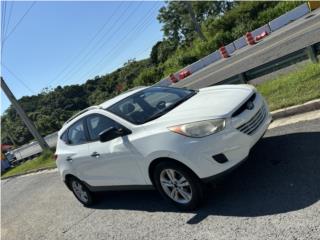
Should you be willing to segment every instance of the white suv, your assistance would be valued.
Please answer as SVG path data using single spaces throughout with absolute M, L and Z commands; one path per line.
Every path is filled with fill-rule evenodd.
M 154 187 L 167 199 L 182 209 L 191 209 L 196 207 L 201 201 L 203 194 L 203 183 L 211 180 L 215 177 L 238 165 L 247 157 L 252 147 L 264 134 L 271 120 L 266 103 L 260 94 L 250 85 L 222 85 L 201 89 L 197 91 L 185 89 L 166 87 L 145 87 L 129 91 L 99 105 L 85 109 L 70 119 L 59 132 L 56 154 L 58 168 L 63 180 L 82 204 L 89 205 L 93 203 L 93 192 L 105 190 L 120 189 L 136 189 Z

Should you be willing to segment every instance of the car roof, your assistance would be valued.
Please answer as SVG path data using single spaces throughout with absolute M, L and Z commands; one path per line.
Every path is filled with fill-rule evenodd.
M 62 128 L 60 129 L 59 133 L 63 132 L 65 129 L 69 127 L 69 123 L 74 122 L 73 120 L 78 119 L 78 117 L 91 110 L 98 109 L 105 109 L 118 102 L 125 98 L 142 90 L 145 89 L 149 88 L 150 87 L 143 86 L 139 86 L 134 88 L 127 90 L 129 91 L 124 92 L 117 96 L 113 98 L 108 100 L 97 106 L 91 106 L 87 108 L 82 110 L 75 114 L 64 123 Z

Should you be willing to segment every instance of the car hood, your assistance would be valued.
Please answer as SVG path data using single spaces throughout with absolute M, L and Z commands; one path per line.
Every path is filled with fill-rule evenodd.
M 191 120 L 199 120 L 213 118 L 220 118 L 228 116 L 230 114 L 243 103 L 251 96 L 254 90 L 253 86 L 245 85 L 219 85 L 221 86 L 216 86 L 204 88 L 200 89 L 198 93 L 172 110 L 166 114 L 157 119 L 157 121 L 161 121 L 187 122 Z

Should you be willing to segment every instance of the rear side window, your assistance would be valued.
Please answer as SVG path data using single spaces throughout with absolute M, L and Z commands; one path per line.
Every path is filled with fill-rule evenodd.
M 69 132 L 65 131 L 61 136 L 60 138 L 64 143 L 68 143 L 68 138 L 67 133 Z
M 115 122 L 107 117 L 97 114 L 93 114 L 95 115 L 88 116 L 87 120 L 89 135 L 91 140 L 96 141 L 94 140 L 99 140 L 99 134 L 105 130 L 111 127 L 117 127 L 120 125 Z
M 86 143 L 87 141 L 85 133 L 84 124 L 83 120 L 81 120 L 77 122 L 70 127 L 67 134 L 68 138 L 68 144 L 70 144 L 74 145 Z

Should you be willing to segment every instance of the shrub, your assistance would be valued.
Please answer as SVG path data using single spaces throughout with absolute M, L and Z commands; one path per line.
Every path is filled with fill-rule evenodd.
M 149 85 L 154 83 L 160 80 L 160 78 L 159 73 L 155 67 L 149 67 L 151 68 L 147 68 L 140 72 L 140 73 L 136 79 L 134 79 L 134 84 L 135 86 L 142 85 Z

